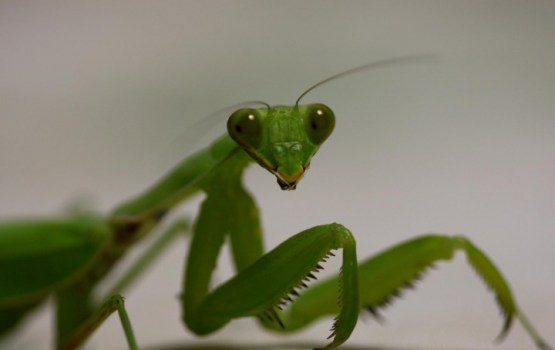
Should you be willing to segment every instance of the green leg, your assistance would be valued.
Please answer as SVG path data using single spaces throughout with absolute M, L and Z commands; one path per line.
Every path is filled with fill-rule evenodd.
M 262 318 L 271 318 L 283 327 L 287 328 L 291 320 L 286 313 L 278 311 L 280 305 L 287 303 L 298 291 L 306 286 L 305 281 L 314 272 L 321 268 L 318 263 L 327 258 L 333 249 L 343 249 L 343 261 L 341 279 L 335 287 L 342 291 L 334 302 L 339 310 L 332 329 L 332 342 L 324 349 L 332 349 L 343 343 L 350 335 L 356 324 L 359 310 L 358 295 L 358 278 L 355 240 L 349 231 L 338 223 L 314 227 L 293 236 L 243 270 L 236 276 L 207 295 L 198 308 L 198 323 L 210 330 L 212 326 L 220 326 L 231 319 L 250 316 L 258 316 Z
M 188 251 L 184 280 L 182 311 L 183 319 L 188 328 L 199 335 L 211 333 L 226 324 L 229 319 L 212 319 L 201 307 L 209 292 L 212 273 L 216 265 L 216 261 L 224 241 L 224 236 L 229 235 L 232 254 L 236 271 L 241 271 L 248 267 L 263 254 L 263 242 L 257 208 L 253 199 L 243 187 L 240 181 L 240 177 L 230 176 L 228 172 L 225 177 L 218 177 L 206 190 L 207 196 L 201 206 L 200 212 L 193 228 L 193 236 Z
M 230 219 L 229 223 L 230 229 L 230 240 L 236 271 L 241 271 L 250 265 L 264 254 L 262 231 L 257 206 L 250 194 L 240 186 L 235 186 L 233 196 L 233 205 L 229 208 L 230 212 Z
M 185 273 L 183 299 L 183 319 L 188 328 L 199 335 L 208 334 L 222 327 L 232 319 L 240 317 L 257 316 L 270 328 L 288 327 L 289 319 L 278 309 L 302 288 L 313 271 L 321 267 L 317 264 L 335 249 L 344 249 L 342 281 L 334 287 L 342 289 L 341 299 L 335 299 L 334 304 L 341 303 L 331 337 L 335 338 L 327 348 L 334 348 L 346 340 L 356 324 L 358 312 L 358 283 L 355 241 L 348 230 L 337 224 L 318 226 L 295 235 L 267 254 L 263 256 L 263 244 L 257 208 L 250 195 L 243 189 L 238 177 L 227 176 L 225 180 L 220 178 L 207 186 L 207 194 L 194 227 Z M 239 274 L 212 292 L 210 290 L 211 277 L 226 234 L 230 234 L 230 240 L 235 266 Z
M 366 309 L 376 316 L 381 307 L 388 304 L 405 288 L 412 288 L 415 281 L 430 267 L 435 263 L 442 260 L 451 260 L 457 250 L 461 250 L 467 255 L 467 260 L 493 292 L 505 318 L 503 329 L 498 339 L 502 338 L 510 328 L 514 316 L 524 325 L 539 349 L 550 349 L 541 338 L 517 307 L 509 287 L 504 278 L 489 258 L 467 239 L 461 236 L 450 237 L 441 235 L 426 235 L 402 243 L 384 251 L 371 258 L 361 262 L 358 267 L 360 282 L 360 310 Z M 287 310 L 287 317 L 290 321 L 285 330 L 290 331 L 301 328 L 324 316 L 336 314 L 339 310 L 335 302 L 338 296 L 336 289 L 339 278 L 335 277 L 327 280 L 309 289 L 298 298 Z
M 68 338 L 58 340 L 57 350 L 70 350 L 75 349 L 83 343 L 83 341 L 89 337 L 113 312 L 117 310 L 122 324 L 123 329 L 127 339 L 130 350 L 138 350 L 138 348 L 128 316 L 124 306 L 124 299 L 119 295 L 114 295 L 105 302 L 82 323 Z
M 194 225 L 192 240 L 189 245 L 184 280 L 184 287 L 182 295 L 182 317 L 184 322 L 190 330 L 199 335 L 203 335 L 214 331 L 223 326 L 228 320 L 207 320 L 207 316 L 200 308 L 209 290 L 212 273 L 216 265 L 216 261 L 224 241 L 224 237 L 228 229 L 227 219 L 228 213 L 224 202 L 209 194 L 202 204 L 197 220 Z

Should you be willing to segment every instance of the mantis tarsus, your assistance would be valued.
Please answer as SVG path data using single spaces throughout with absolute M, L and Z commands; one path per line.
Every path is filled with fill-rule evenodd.
M 56 348 L 75 349 L 115 310 L 119 312 L 130 349 L 138 349 L 120 294 L 135 273 L 131 273 L 98 304 L 92 297 L 96 285 L 136 241 L 154 229 L 171 209 L 198 191 L 206 193 L 200 212 L 194 224 L 181 296 L 183 320 L 189 329 L 199 335 L 214 332 L 236 317 L 255 316 L 264 327 L 279 332 L 297 330 L 326 315 L 335 315 L 329 342 L 323 349 L 334 349 L 348 339 L 356 324 L 359 313 L 366 310 L 377 316 L 379 308 L 387 303 L 437 261 L 451 259 L 457 250 L 463 251 L 471 265 L 494 293 L 505 320 L 500 338 L 507 333 L 514 318 L 519 319 L 539 349 L 550 349 L 517 306 L 505 279 L 488 257 L 465 237 L 429 234 L 399 244 L 363 261 L 357 261 L 355 237 L 347 228 L 336 223 L 317 226 L 298 233 L 265 254 L 257 206 L 242 184 L 243 171 L 253 160 L 273 174 L 282 190 L 294 190 L 318 149 L 333 131 L 335 120 L 332 110 L 324 104 L 299 105 L 300 101 L 308 92 L 326 82 L 360 71 L 401 62 L 404 58 L 375 62 L 331 76 L 304 91 L 293 106 L 271 106 L 264 103 L 262 108 L 240 108 L 227 119 L 228 135 L 224 135 L 207 148 L 186 159 L 147 191 L 119 206 L 107 216 L 86 214 L 54 219 L 7 220 L 0 223 L 0 333 L 9 332 L 27 314 L 52 294 L 56 298 Z M 216 260 L 226 237 L 230 242 L 237 275 L 211 290 L 210 283 Z M 342 267 L 340 275 L 309 286 L 305 282 L 315 278 L 313 272 L 321 269 L 320 262 L 333 255 L 334 250 L 341 250 Z M 177 222 L 158 241 L 166 241 L 189 227 L 185 222 Z

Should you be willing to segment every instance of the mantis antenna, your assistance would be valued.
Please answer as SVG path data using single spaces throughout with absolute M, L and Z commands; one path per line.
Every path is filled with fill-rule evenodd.
M 298 98 L 294 106 L 297 107 L 301 99 L 311 91 L 324 84 L 342 77 L 364 71 L 385 67 L 408 63 L 428 63 L 436 60 L 438 56 L 435 54 L 424 54 L 420 55 L 415 55 L 392 58 L 376 61 L 353 68 L 350 69 L 331 76 L 311 86 L 302 93 Z

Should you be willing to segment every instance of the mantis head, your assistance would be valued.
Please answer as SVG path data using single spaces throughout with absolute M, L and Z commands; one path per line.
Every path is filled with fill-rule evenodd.
M 256 162 L 276 176 L 278 183 L 282 190 L 294 190 L 310 164 L 312 158 L 320 146 L 331 134 L 335 125 L 335 117 L 331 109 L 325 105 L 317 103 L 303 106 L 279 106 L 256 109 L 252 108 L 243 108 L 236 111 L 229 118 L 227 124 L 228 133 Z
M 407 63 L 414 63 L 418 61 L 428 62 L 434 59 L 435 55 L 426 54 L 422 55 L 405 56 L 377 61 L 347 70 L 331 76 L 311 86 L 303 92 L 297 100 L 294 106 L 271 106 L 263 102 L 254 102 L 264 104 L 267 108 L 243 108 L 236 111 L 229 117 L 227 125 L 228 133 L 255 161 L 275 175 L 280 186 L 284 190 L 294 190 L 310 164 L 312 158 L 320 146 L 332 133 L 335 123 L 334 114 L 330 108 L 323 104 L 318 103 L 300 106 L 299 102 L 307 93 L 324 84 L 345 76 L 373 69 Z

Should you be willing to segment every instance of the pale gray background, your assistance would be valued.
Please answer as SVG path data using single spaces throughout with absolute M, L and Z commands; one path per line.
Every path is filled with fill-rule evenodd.
M 319 101 L 329 104 L 336 112 L 338 126 L 295 193 L 282 193 L 269 173 L 253 167 L 246 177 L 262 208 L 269 247 L 312 225 L 337 221 L 350 227 L 358 239 L 360 257 L 424 232 L 464 233 L 490 254 L 507 276 L 522 307 L 553 345 L 555 321 L 555 180 L 555 3 L 550 1 L 471 1 L 291 2 L 232 1 L 96 2 L 1 1 L 0 16 L 0 216 L 59 213 L 78 198 L 90 199 L 99 210 L 107 211 L 122 200 L 146 188 L 179 159 L 223 130 L 225 115 L 216 132 L 197 145 L 179 138 L 194 121 L 222 107 L 246 100 L 263 99 L 272 104 L 291 104 L 304 88 L 332 74 L 370 61 L 418 53 L 438 53 L 441 60 L 437 64 L 404 66 L 369 72 L 334 82 L 311 93 L 304 102 Z M 383 327 L 362 316 L 349 344 L 423 348 L 528 349 L 533 346 L 518 323 L 499 348 L 491 343 L 502 325 L 493 299 L 459 254 L 454 264 L 443 264 L 412 292 L 385 313 L 388 323 Z M 178 299 L 186 242 L 179 242 L 126 297 L 140 344 L 149 345 L 198 341 L 181 325 Z M 3 349 L 46 349 L 51 341 L 49 307 L 45 307 L 15 337 L 0 345 Z M 240 320 L 210 337 L 208 341 L 223 343 L 276 342 L 280 339 L 264 332 L 251 320 Z M 111 318 L 89 342 L 87 349 L 124 349 L 118 318 Z M 332 321 L 325 320 L 285 341 L 323 342 Z M 228 260 L 221 260 L 218 280 L 229 276 Z M 183 211 L 193 216 L 196 205 L 187 205 Z

